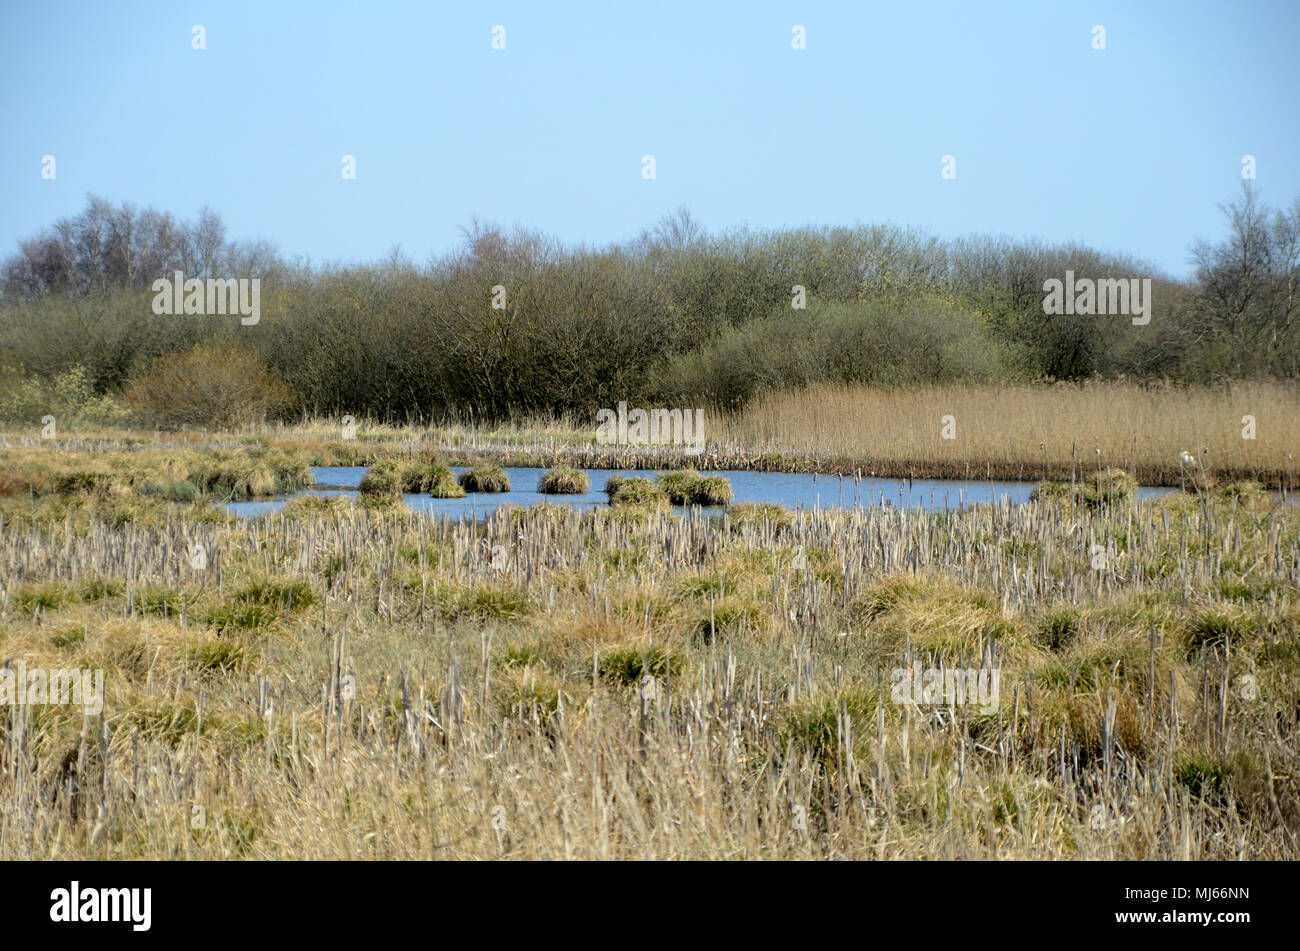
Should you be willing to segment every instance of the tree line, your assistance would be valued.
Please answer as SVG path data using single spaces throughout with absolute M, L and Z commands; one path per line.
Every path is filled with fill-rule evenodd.
M 1196 272 L 1190 280 L 1173 279 L 1144 262 L 1082 246 L 980 236 L 944 241 L 908 228 L 872 226 L 707 232 L 682 208 L 630 240 L 598 248 L 568 247 L 540 232 L 471 223 L 457 250 L 418 266 L 400 255 L 362 265 L 314 267 L 286 259 L 265 243 L 231 241 L 218 214 L 204 208 L 192 221 L 91 196 L 85 209 L 28 238 L 0 266 L 0 381 L 53 380 L 76 369 L 97 395 L 129 394 L 164 407 L 160 384 L 226 373 L 267 381 L 276 398 L 249 403 L 277 415 L 349 413 L 393 420 L 497 419 L 526 414 L 587 414 L 624 400 L 735 409 L 764 390 L 828 381 L 900 386 L 928 383 L 1116 378 L 1205 382 L 1264 377 L 1294 379 L 1300 370 L 1300 198 L 1283 210 L 1270 208 L 1250 185 L 1224 207 L 1226 235 L 1189 245 Z M 150 305 L 153 282 L 179 271 L 187 278 L 260 278 L 263 317 L 254 327 L 220 316 L 156 316 Z M 1118 315 L 1045 314 L 1044 282 L 1068 271 L 1080 277 L 1152 280 L 1152 320 L 1141 327 Z

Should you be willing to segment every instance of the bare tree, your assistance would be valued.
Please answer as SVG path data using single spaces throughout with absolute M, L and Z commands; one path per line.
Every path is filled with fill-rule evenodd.
M 1198 343 L 1209 348 L 1221 374 L 1234 376 L 1271 374 L 1294 375 L 1298 368 L 1297 322 L 1300 317 L 1297 283 L 1300 278 L 1300 198 L 1287 211 L 1275 211 L 1260 201 L 1255 189 L 1247 182 L 1239 199 L 1221 208 L 1230 224 L 1230 235 L 1218 245 L 1199 240 L 1192 249 L 1199 292 L 1193 308 L 1193 333 Z

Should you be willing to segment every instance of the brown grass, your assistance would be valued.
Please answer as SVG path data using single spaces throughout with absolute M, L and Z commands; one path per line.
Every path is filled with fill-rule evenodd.
M 785 453 L 822 460 L 830 467 L 852 466 L 878 475 L 935 478 L 1069 478 L 1071 474 L 1113 466 L 1133 473 L 1143 485 L 1179 485 L 1181 452 L 1189 452 L 1210 471 L 1225 479 L 1250 479 L 1274 486 L 1295 478 L 1300 453 L 1300 386 L 1278 383 L 1239 384 L 1215 389 L 1099 383 L 1011 388 L 963 386 L 884 391 L 858 386 L 827 385 L 769 395 L 722 424 L 722 443 L 742 445 L 754 454 Z M 1242 439 L 1243 415 L 1256 418 L 1256 439 Z M 955 439 L 942 439 L 945 416 L 953 416 Z
M 1255 481 L 1271 488 L 1294 488 L 1300 473 L 1300 384 L 1271 382 L 1214 387 L 1149 386 L 1123 383 L 1010 387 L 973 386 L 886 390 L 855 386 L 825 385 L 764 396 L 735 416 L 706 413 L 707 446 L 701 455 L 686 455 L 677 447 L 626 447 L 597 445 L 594 420 L 578 418 L 521 420 L 497 425 L 400 426 L 362 422 L 354 439 L 344 440 L 338 420 L 314 419 L 291 425 L 258 425 L 222 434 L 193 429 L 165 434 L 116 430 L 60 431 L 60 439 L 45 443 L 34 428 L 0 436 L 0 445 L 102 452 L 132 447 L 236 449 L 267 445 L 317 465 L 368 465 L 380 461 L 542 467 L 794 471 L 923 478 L 1070 479 L 1084 473 L 1111 468 L 1129 471 L 1144 485 L 1183 485 L 1190 468 L 1179 463 L 1183 451 L 1192 454 L 1194 480 Z M 1256 418 L 1256 439 L 1242 439 L 1243 415 Z M 945 416 L 953 416 L 955 439 L 942 439 Z M 20 488 L 0 478 L 0 494 Z
M 928 515 L 888 508 L 680 517 L 654 511 L 502 510 L 478 525 L 340 502 L 254 523 L 194 518 L 183 506 L 154 521 L 104 519 L 91 501 L 79 521 L 25 517 L 0 524 L 0 656 L 43 667 L 103 667 L 109 696 L 102 717 L 49 706 L 0 707 L 0 837 L 10 858 L 901 858 L 1292 859 L 1300 858 L 1300 658 L 1293 633 L 1300 622 L 1300 514 L 1261 495 L 1205 495 L 1084 507 L 1065 500 Z M 910 666 L 972 666 L 988 661 L 1003 671 L 998 710 L 892 703 L 889 671 Z M 207 568 L 195 569 L 184 554 L 197 542 L 210 554 Z M 1089 560 L 1095 542 L 1109 553 L 1103 571 Z

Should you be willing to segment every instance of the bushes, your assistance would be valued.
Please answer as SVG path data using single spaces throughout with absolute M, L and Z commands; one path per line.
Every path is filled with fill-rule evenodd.
M 148 423 L 164 428 L 175 428 L 186 425 L 217 429 L 228 429 L 264 420 L 285 411 L 293 403 L 293 395 L 287 386 L 273 378 L 265 364 L 253 354 L 239 346 L 204 342 L 184 352 L 164 355 L 128 386 L 123 399 Z
M 438 596 L 443 613 L 450 620 L 472 618 L 480 621 L 517 619 L 532 614 L 533 607 L 525 591 L 517 587 L 506 585 L 481 584 L 463 588 L 442 587 Z
M 211 453 L 207 461 L 191 471 L 190 478 L 206 493 L 211 493 L 234 499 L 262 497 L 274 495 L 277 489 L 277 473 L 267 462 L 258 460 L 243 453 Z
M 631 505 L 661 508 L 671 505 L 728 505 L 733 497 L 730 485 L 724 477 L 702 477 L 694 470 L 682 470 L 659 474 L 657 483 L 641 477 L 610 476 L 605 488 L 610 504 L 616 506 Z
M 993 379 L 1003 370 L 1000 356 L 973 312 L 947 297 L 922 294 L 910 299 L 892 293 L 865 301 L 811 306 L 805 311 L 791 311 L 788 302 L 767 315 L 728 329 L 706 347 L 672 358 L 659 366 L 653 386 L 668 403 L 688 401 L 736 409 L 760 393 L 822 382 L 857 383 L 893 386 Z
M 100 501 L 147 498 L 191 503 L 213 495 L 229 499 L 246 499 L 296 491 L 313 483 L 312 471 L 295 454 L 239 450 L 216 450 L 203 453 L 186 450 L 109 451 L 95 454 L 91 459 L 67 453 L 52 453 L 44 449 L 0 450 L 0 494 L 55 494 L 67 497 L 84 497 Z
M 398 501 L 403 493 L 427 494 L 435 498 L 462 498 L 465 493 L 447 466 L 438 464 L 410 465 L 401 468 L 394 462 L 380 462 L 368 468 L 361 480 L 359 489 L 363 502 L 380 503 L 389 503 Z
M 149 282 L 184 265 L 198 235 L 220 235 L 215 214 L 188 224 L 151 211 L 146 229 L 138 212 L 93 198 L 86 211 L 25 244 L 0 267 L 0 335 L 7 361 L 48 381 L 80 365 L 94 393 L 110 392 L 129 380 L 137 407 L 162 425 L 233 425 L 283 409 L 268 368 L 313 412 L 407 420 L 447 412 L 484 420 L 612 405 L 621 399 L 732 408 L 764 391 L 822 381 L 878 385 L 1130 376 L 1190 380 L 1295 375 L 1300 322 L 1293 320 L 1295 258 L 1280 252 L 1267 268 L 1241 259 L 1241 248 L 1281 249 L 1298 212 L 1275 213 L 1247 198 L 1228 223 L 1253 230 L 1222 245 L 1197 246 L 1198 282 L 1154 280 L 1154 318 L 1149 328 L 1098 316 L 1044 314 L 1043 279 L 1152 274 L 1144 263 L 1078 246 L 979 238 L 943 242 L 918 232 L 886 226 L 704 233 L 686 216 L 665 220 L 630 245 L 566 248 L 537 232 L 474 226 L 464 247 L 423 269 L 403 261 L 315 270 L 288 266 L 268 250 L 217 241 L 209 263 L 226 277 L 273 278 L 258 327 L 214 317 L 160 317 L 151 313 Z M 39 387 L 0 385 L 0 415 L 31 422 L 72 412 Z M 232 351 L 236 333 L 253 375 L 226 372 L 216 360 L 199 366 L 203 379 L 181 371 L 192 347 Z M 104 254 L 115 236 L 129 233 L 142 242 L 133 255 Z M 484 287 L 509 287 L 509 312 L 493 310 Z M 794 285 L 806 290 L 807 310 L 791 308 Z M 254 399 L 231 400 L 229 390 L 254 390 Z M 1244 274 L 1259 278 L 1249 294 L 1241 293 Z
M 276 627 L 281 621 L 307 610 L 318 602 L 318 597 L 308 582 L 298 579 L 284 580 L 254 580 L 241 587 L 228 602 L 218 605 L 209 611 L 206 619 L 208 624 L 219 632 L 234 630 L 264 630 Z
M 116 426 L 124 424 L 130 415 L 129 410 L 111 396 L 95 394 L 88 372 L 82 366 L 75 366 L 48 379 L 25 374 L 15 367 L 0 367 L 0 421 L 39 426 L 47 415 L 55 418 L 55 434 L 59 436 L 59 429 L 74 426 Z

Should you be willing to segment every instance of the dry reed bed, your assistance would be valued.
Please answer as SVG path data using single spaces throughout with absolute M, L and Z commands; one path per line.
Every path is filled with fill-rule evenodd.
M 737 417 L 724 420 L 722 443 L 749 446 L 754 453 L 783 452 L 823 459 L 842 470 L 845 464 L 881 475 L 952 478 L 985 477 L 1016 479 L 1067 478 L 1073 473 L 1111 466 L 1132 472 L 1143 485 L 1181 485 L 1180 455 L 1186 450 L 1220 479 L 1251 479 L 1275 487 L 1294 484 L 1300 454 L 1300 387 L 1284 383 L 1241 383 L 1219 388 L 1093 384 L 998 388 L 963 386 L 886 391 L 857 386 L 825 385 L 761 397 Z M 1243 438 L 1245 415 L 1255 418 L 1255 439 Z M 943 438 L 945 418 L 953 417 L 952 439 Z
M 704 454 L 691 456 L 674 446 L 597 446 L 593 419 L 579 413 L 562 420 L 536 419 L 497 425 L 448 424 L 430 427 L 361 423 L 354 439 L 344 439 L 339 421 L 322 419 L 255 427 L 239 433 L 109 431 L 65 434 L 55 441 L 42 441 L 36 428 L 0 435 L 0 446 L 56 448 L 76 452 L 205 447 L 231 449 L 271 446 L 317 465 L 356 465 L 442 456 L 442 462 L 554 467 L 667 469 L 678 468 L 796 471 L 887 477 L 1031 480 L 1069 478 L 1098 468 L 1117 467 L 1133 473 L 1143 485 L 1182 485 L 1187 475 L 1180 456 L 1187 451 L 1214 477 L 1224 481 L 1253 480 L 1273 488 L 1294 488 L 1300 469 L 1300 385 L 1280 382 L 1240 383 L 1215 388 L 1100 383 L 1013 387 L 963 386 L 883 390 L 859 386 L 823 385 L 762 396 L 737 414 L 706 413 Z M 1255 439 L 1242 438 L 1244 416 L 1255 417 Z M 952 439 L 943 438 L 947 416 L 953 417 Z
M 180 505 L 149 522 L 12 518 L 0 523 L 0 659 L 54 667 L 104 667 L 109 697 L 102 718 L 46 706 L 0 709 L 0 842 L 7 857 L 1029 858 L 1298 858 L 1300 713 L 1297 513 L 1261 498 L 1188 497 L 1090 510 L 1056 503 L 932 515 L 889 509 L 678 517 L 655 513 L 504 509 L 478 526 L 340 503 L 252 523 L 195 519 Z M 1000 666 L 1002 695 L 996 712 L 891 703 L 889 670 L 900 666 Z M 1243 696 L 1241 677 L 1255 677 L 1257 697 Z M 208 554 L 204 569 L 191 566 L 196 543 Z

